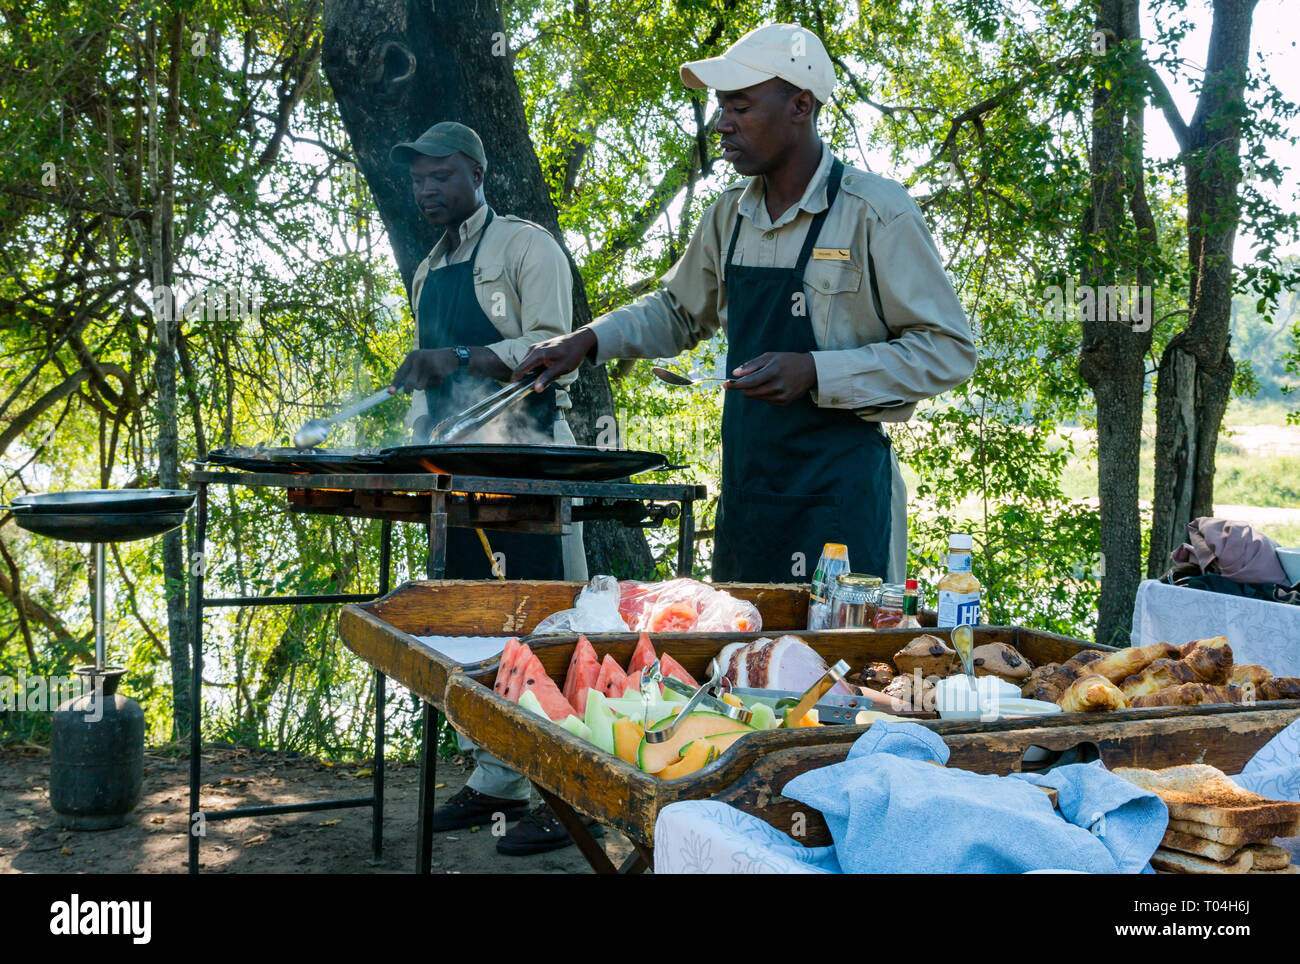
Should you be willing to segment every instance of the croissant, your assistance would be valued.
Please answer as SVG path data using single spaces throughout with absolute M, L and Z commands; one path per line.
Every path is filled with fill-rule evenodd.
M 1167 642 L 1162 642 L 1151 645 L 1120 650 L 1106 655 L 1089 666 L 1089 670 L 1107 678 L 1111 682 L 1117 684 L 1128 677 L 1139 673 L 1156 660 L 1163 658 L 1177 658 L 1180 654 L 1179 648 Z
M 1129 703 L 1124 693 L 1106 678 L 1095 674 L 1091 674 L 1082 677 L 1071 684 L 1058 702 L 1063 712 L 1089 712 L 1127 708 Z
M 1244 694 L 1240 687 L 1231 685 L 1215 685 L 1200 683 L 1186 683 L 1160 690 L 1154 693 L 1135 696 L 1131 701 L 1132 707 L 1171 706 L 1188 706 L 1206 703 L 1228 703 L 1241 702 Z
M 1212 639 L 1194 641 L 1181 648 L 1182 662 L 1186 663 L 1200 682 L 1219 685 L 1226 684 L 1233 664 L 1232 651 L 1225 637 L 1216 637 Z
M 1258 686 L 1258 693 L 1264 700 L 1292 699 L 1300 699 L 1300 677 L 1272 677 Z
M 1202 682 L 1186 661 L 1165 658 L 1156 660 L 1140 673 L 1126 678 L 1119 684 L 1121 689 L 1130 699 L 1140 695 L 1149 695 L 1170 687 L 1192 682 Z
M 1096 650 L 1083 650 L 1061 665 L 1053 672 L 1042 677 L 1028 695 L 1031 698 L 1051 702 L 1057 702 L 1072 683 L 1082 675 L 1089 666 L 1102 658 L 1103 654 Z
M 1267 680 L 1272 678 L 1273 674 L 1266 668 L 1258 664 L 1235 664 L 1228 676 L 1228 683 L 1240 686 L 1248 684 L 1258 687 Z

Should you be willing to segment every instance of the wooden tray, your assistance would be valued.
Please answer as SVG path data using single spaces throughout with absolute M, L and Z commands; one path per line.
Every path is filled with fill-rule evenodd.
M 364 605 L 344 606 L 340 618 L 340 635 L 346 645 L 368 663 L 440 709 L 448 678 L 462 666 L 415 638 L 436 635 L 528 635 L 545 616 L 570 608 L 585 583 L 554 581 L 497 581 L 431 580 L 408 582 L 381 599 Z M 716 587 L 755 604 L 766 627 L 773 631 L 800 631 L 807 623 L 808 593 L 806 585 L 720 584 Z
M 463 667 L 447 679 L 443 709 L 454 726 L 479 745 L 575 809 L 621 831 L 641 847 L 651 848 L 656 817 L 660 808 L 679 800 L 713 798 L 728 802 L 788 832 L 798 804 L 779 795 L 786 782 L 800 772 L 842 761 L 865 727 L 835 726 L 766 731 L 742 738 L 705 770 L 670 782 L 657 779 L 501 698 L 491 690 L 497 666 L 496 660 Z M 1001 774 L 1040 768 L 1073 748 L 1110 766 L 1131 765 L 1158 767 L 1201 761 L 1234 773 L 1275 734 L 1300 716 L 1300 702 L 1278 701 L 1253 704 L 1158 708 L 1089 714 L 1057 714 L 1032 721 L 921 721 L 943 737 L 953 753 L 949 765 L 986 773 Z M 845 658 L 855 670 L 868 661 L 888 658 L 921 630 L 876 632 L 842 631 L 797 634 L 829 660 Z M 975 643 L 1008 642 L 1035 663 L 1065 660 L 1090 644 L 1020 627 L 978 627 Z M 698 676 L 724 643 L 755 637 L 760 634 L 665 634 L 654 637 L 657 649 L 670 652 L 691 674 Z M 577 637 L 535 637 L 529 644 L 549 673 L 561 686 Z M 599 659 L 607 652 L 626 665 L 636 641 L 636 634 L 589 635 Z M 806 812 L 805 845 L 830 842 L 819 815 Z M 1038 765 L 1024 762 L 1025 754 L 1032 746 L 1047 750 L 1047 759 Z

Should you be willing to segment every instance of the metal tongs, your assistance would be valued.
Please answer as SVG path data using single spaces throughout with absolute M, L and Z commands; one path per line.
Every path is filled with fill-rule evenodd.
M 825 671 L 821 677 L 809 687 L 797 701 L 779 700 L 774 709 L 784 710 L 785 721 L 793 720 L 796 724 L 813 708 L 824 695 L 838 683 L 845 682 L 845 677 L 850 668 L 846 661 L 840 660 Z
M 647 706 L 658 697 L 653 688 L 657 684 L 690 698 L 668 726 L 656 729 L 646 727 L 644 736 L 647 743 L 652 744 L 665 742 L 673 736 L 679 726 L 696 707 L 704 702 L 711 710 L 746 725 L 752 720 L 753 714 L 749 709 L 734 706 L 711 694 L 709 690 L 717 690 L 723 677 L 721 666 L 715 658 L 709 666 L 710 678 L 697 689 L 693 690 L 690 686 L 670 677 L 664 677 L 657 659 L 643 671 L 641 679 L 641 694 Z
M 527 391 L 531 390 L 534 380 L 526 378 L 518 382 L 514 382 L 434 426 L 429 439 L 429 444 L 444 444 L 456 442 L 472 434 L 497 415 L 520 399 Z

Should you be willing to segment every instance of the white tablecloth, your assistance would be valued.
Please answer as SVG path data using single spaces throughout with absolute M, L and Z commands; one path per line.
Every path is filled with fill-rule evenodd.
M 1191 640 L 1222 635 L 1228 637 L 1235 663 L 1256 663 L 1264 666 L 1277 676 L 1300 676 L 1300 607 L 1170 585 L 1153 580 L 1140 583 L 1134 611 L 1131 642 L 1134 647 L 1165 641 L 1179 646 Z

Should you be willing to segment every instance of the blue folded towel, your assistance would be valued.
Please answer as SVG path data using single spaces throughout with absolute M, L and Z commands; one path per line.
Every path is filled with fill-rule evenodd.
M 1169 818 L 1162 800 L 1091 764 L 1065 766 L 1041 775 L 989 776 L 944 767 L 950 752 L 939 736 L 916 723 L 877 721 L 853 746 L 844 762 L 804 773 L 788 783 L 782 793 L 822 812 L 831 831 L 839 864 L 847 873 L 1022 873 L 1030 870 L 1055 869 L 1100 873 L 1141 872 L 1160 843 Z M 1059 793 L 1060 813 L 1035 784 L 1054 787 Z

